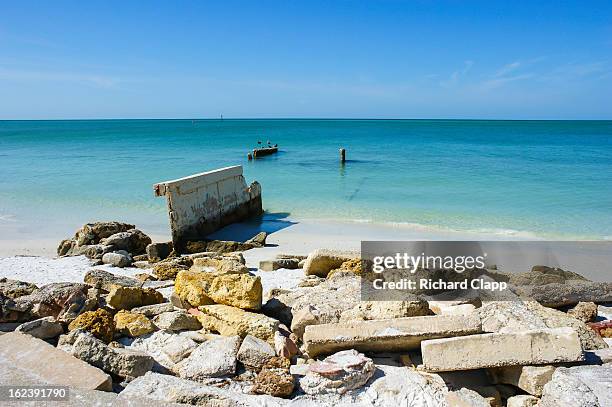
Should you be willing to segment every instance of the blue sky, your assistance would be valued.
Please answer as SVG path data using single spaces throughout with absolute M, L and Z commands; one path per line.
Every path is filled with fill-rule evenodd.
M 83 118 L 149 118 L 238 117 L 487 118 L 514 119 L 612 119 L 612 2 L 608 1 L 286 1 L 248 1 L 110 2 L 78 1 L 2 2 L 0 17 L 0 119 Z

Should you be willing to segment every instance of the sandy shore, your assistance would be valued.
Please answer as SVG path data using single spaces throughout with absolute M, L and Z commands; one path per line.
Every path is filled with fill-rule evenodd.
M 260 261 L 274 258 L 279 253 L 306 255 L 317 248 L 325 248 L 347 250 L 359 250 L 362 240 L 384 240 L 388 241 L 419 240 L 456 240 L 487 241 L 510 240 L 523 242 L 520 247 L 515 247 L 499 256 L 501 268 L 508 271 L 527 271 L 535 264 L 545 264 L 560 267 L 578 272 L 595 281 L 609 281 L 609 276 L 605 271 L 609 267 L 611 242 L 603 242 L 599 245 L 592 245 L 586 250 L 578 246 L 573 250 L 569 250 L 560 243 L 553 243 L 543 258 L 541 250 L 531 249 L 531 244 L 522 236 L 476 233 L 443 232 L 403 225 L 363 223 L 339 221 L 299 220 L 271 216 L 259 221 L 231 225 L 210 236 L 215 239 L 244 241 L 262 230 L 268 232 L 267 247 L 244 252 L 247 265 L 256 270 Z M 51 262 L 31 256 L 40 256 L 48 260 L 56 256 L 56 247 L 61 240 L 73 234 L 73 232 L 59 233 L 56 239 L 0 239 L 0 277 L 16 278 L 39 283 L 53 281 L 81 281 L 82 275 L 89 265 L 83 260 L 66 260 Z M 149 234 L 154 241 L 167 241 L 171 236 L 152 233 L 143 228 L 144 232 Z M 37 276 L 38 282 L 27 276 L 35 269 L 39 269 L 43 275 Z M 132 273 L 128 270 L 115 269 L 122 274 Z M 66 275 L 62 276 L 62 268 L 66 269 Z

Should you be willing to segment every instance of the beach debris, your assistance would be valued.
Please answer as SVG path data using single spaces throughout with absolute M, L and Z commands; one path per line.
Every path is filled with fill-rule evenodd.
M 532 407 L 537 406 L 539 399 L 536 397 L 529 395 L 518 395 L 507 398 L 507 407 Z
M 251 335 L 246 335 L 243 340 L 238 352 L 237 359 L 247 368 L 256 371 L 260 371 L 263 366 L 272 358 L 276 356 L 275 350 L 268 342 Z
M 157 327 L 164 330 L 169 331 L 194 330 L 198 330 L 202 327 L 199 321 L 192 315 L 182 310 L 177 311 L 165 312 L 159 314 L 154 318 L 154 322 Z
M 57 348 L 38 338 L 18 332 L 4 334 L 0 336 L 0 361 L 2 381 L 3 385 L 11 385 L 22 386 L 26 383 L 42 383 L 58 386 L 69 386 L 75 389 L 112 391 L 112 380 L 110 376 L 99 369 Z M 44 363 L 48 361 L 53 361 L 53 363 Z
M 353 349 L 338 352 L 310 365 L 308 373 L 300 379 L 300 387 L 308 394 L 314 395 L 319 394 L 332 393 L 343 394 L 350 390 L 356 389 L 363 386 L 374 374 L 376 367 L 371 359 Z
M 136 337 L 148 334 L 155 331 L 157 328 L 144 314 L 129 312 L 123 310 L 114 315 L 115 332 L 120 335 L 131 337 Z
M 409 317 L 386 320 L 357 321 L 307 326 L 303 338 L 306 352 L 312 357 L 322 354 L 329 354 L 340 350 L 353 349 L 361 351 L 377 351 L 382 352 L 405 351 L 419 348 L 421 342 L 437 338 L 461 339 L 463 335 L 473 335 L 482 332 L 480 320 L 474 316 L 436 316 Z
M 16 328 L 15 331 L 30 335 L 36 338 L 43 339 L 50 339 L 55 338 L 64 333 L 64 327 L 60 322 L 56 321 L 54 317 L 46 317 L 23 323 Z
M 201 344 L 186 358 L 177 364 L 175 369 L 179 377 L 196 381 L 202 381 L 208 378 L 222 377 L 236 374 L 237 359 L 237 355 L 242 339 L 238 336 L 231 336 L 229 337 L 220 337 L 209 340 Z
M 343 251 L 324 249 L 317 249 L 308 255 L 304 265 L 304 271 L 306 275 L 316 275 L 320 277 L 326 277 L 331 270 L 341 267 L 344 262 L 359 258 L 359 253 L 355 252 Z
M 120 310 L 125 309 L 129 310 L 133 308 L 149 305 L 157 304 L 165 302 L 163 295 L 159 292 L 151 288 L 131 287 L 114 287 L 109 293 L 106 298 L 106 302 L 116 310 Z
M 58 347 L 76 357 L 106 372 L 120 377 L 129 381 L 136 377 L 141 376 L 152 369 L 155 360 L 150 356 L 143 352 L 122 348 L 111 347 L 89 333 L 82 330 L 75 330 L 67 334 L 60 337 Z
M 427 340 L 421 343 L 424 369 L 434 372 L 478 369 L 482 368 L 519 365 L 528 365 L 583 361 L 582 349 L 578 335 L 572 328 L 558 328 L 511 333 L 498 333 L 474 335 Z M 507 345 L 500 347 L 500 342 Z
M 254 384 L 254 391 L 259 394 L 266 394 L 277 397 L 288 397 L 293 393 L 295 382 L 293 375 L 289 372 L 290 361 L 283 357 L 273 357 L 266 362 L 255 379 Z
M 589 327 L 603 338 L 612 338 L 612 321 L 608 320 L 604 321 L 595 323 L 589 323 L 588 325 Z
M 113 339 L 115 331 L 115 323 L 112 314 L 103 308 L 100 308 L 95 311 L 89 311 L 80 315 L 68 325 L 68 331 L 80 330 L 88 332 L 97 338 L 107 343 L 111 342 Z
M 428 302 L 414 295 L 412 300 L 408 299 L 412 296 L 406 295 L 406 300 L 402 301 L 361 301 L 352 308 L 343 312 L 340 316 L 340 322 L 364 320 L 372 320 L 391 319 L 407 317 L 425 316 L 432 314 L 429 309 Z
M 245 181 L 241 166 L 233 166 L 202 173 L 179 179 L 155 184 L 154 189 L 156 196 L 166 196 L 168 205 L 173 247 L 177 253 L 184 253 L 188 241 L 196 241 L 204 239 L 213 232 L 232 223 L 241 221 L 263 214 L 260 183 L 254 182 L 248 187 Z
M 603 407 L 612 405 L 612 383 L 610 379 L 612 376 L 612 365 L 603 365 L 601 366 L 592 366 L 560 367 L 555 370 L 551 381 L 544 386 L 542 397 L 539 403 L 540 407 L 569 407 L 582 406 Z
M 42 286 L 40 289 L 34 291 L 30 294 L 18 297 L 13 301 L 12 310 L 17 312 L 19 316 L 19 320 L 24 321 L 50 316 L 55 317 L 57 321 L 69 323 L 81 313 L 88 311 L 97 307 L 97 301 L 88 296 L 88 292 L 89 286 L 85 284 L 73 283 L 53 283 Z M 6 302 L 5 307 L 9 308 Z
M 201 312 L 197 317 L 204 328 L 212 332 L 217 332 L 222 335 L 227 336 L 237 335 L 244 337 L 249 334 L 266 341 L 272 345 L 274 344 L 274 334 L 278 329 L 279 321 L 262 314 L 248 311 L 226 305 L 217 304 L 198 307 Z

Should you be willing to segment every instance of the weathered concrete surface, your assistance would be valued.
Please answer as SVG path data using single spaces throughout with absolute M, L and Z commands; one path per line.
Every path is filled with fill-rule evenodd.
M 543 388 L 551 379 L 556 368 L 549 365 L 547 366 L 509 366 L 492 369 L 488 372 L 494 383 L 508 384 L 513 385 L 521 389 L 530 394 L 538 397 L 542 395 Z
M 175 249 L 180 252 L 189 240 L 202 240 L 209 234 L 229 224 L 262 214 L 261 188 L 259 183 L 254 182 L 248 187 L 245 181 L 241 166 L 232 166 L 194 175 L 179 179 L 155 184 L 154 189 L 156 196 L 166 196 L 168 205 L 173 244 Z
M 41 340 L 25 334 L 14 332 L 0 336 L 0 382 L 4 385 L 23 385 L 23 378 L 39 383 L 58 385 L 63 385 L 86 390 L 96 390 L 112 391 L 112 382 L 110 376 L 99 369 L 90 365 L 83 361 Z M 4 367 L 13 367 L 12 372 Z
M 612 365 L 607 364 L 600 366 L 580 366 L 568 368 L 560 367 L 554 373 L 552 379 L 544 388 L 543 395 L 538 406 L 545 407 L 603 407 L 612 406 Z
M 380 351 L 385 352 L 417 349 L 423 340 L 475 334 L 482 332 L 480 320 L 476 317 L 468 316 L 424 316 L 381 320 L 359 321 L 306 326 L 303 338 L 307 353 L 311 357 L 321 354 L 328 354 L 347 349 L 355 349 L 361 351 Z
M 558 363 L 579 361 L 583 359 L 583 353 L 578 335 L 572 328 L 558 328 L 509 333 L 500 333 L 476 335 L 423 341 L 421 347 L 424 368 L 432 372 L 466 370 L 493 367 Z

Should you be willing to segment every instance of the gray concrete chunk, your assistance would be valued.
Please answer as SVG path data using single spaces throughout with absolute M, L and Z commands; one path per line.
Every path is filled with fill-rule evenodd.
M 357 321 L 307 326 L 303 338 L 307 353 L 312 357 L 321 354 L 330 354 L 341 350 L 354 349 L 361 351 L 379 351 L 390 352 L 417 349 L 423 340 L 475 334 L 482 332 L 479 318 L 472 316 L 441 316 L 431 316 L 400 318 L 384 320 Z

